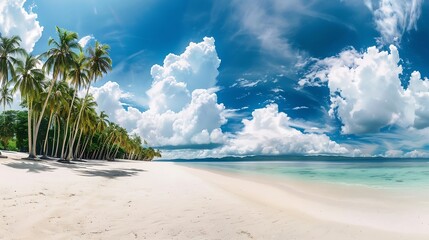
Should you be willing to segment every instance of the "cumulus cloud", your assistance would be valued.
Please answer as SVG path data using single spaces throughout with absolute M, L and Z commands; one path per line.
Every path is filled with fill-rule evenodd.
M 417 22 L 420 16 L 423 0 L 377 0 L 379 1 L 364 0 L 365 5 L 372 11 L 376 27 L 381 36 L 380 41 L 383 44 L 400 43 L 402 36 L 406 31 L 417 29 Z
M 154 65 L 151 72 L 153 79 L 152 86 L 147 92 L 149 99 L 149 108 L 144 112 L 121 103 L 133 97 L 129 94 L 124 92 L 116 82 L 108 82 L 100 87 L 94 87 L 90 90 L 98 103 L 99 110 L 104 110 L 110 115 L 111 119 L 147 140 L 153 146 L 172 146 L 210 144 L 221 144 L 217 149 L 192 150 L 193 158 L 198 157 L 257 154 L 282 154 L 293 153 L 316 154 L 330 153 L 335 154 L 344 154 L 348 152 L 346 148 L 336 143 L 324 134 L 302 132 L 296 129 L 297 127 L 306 129 L 308 125 L 295 122 L 288 117 L 285 113 L 279 112 L 277 104 L 271 104 L 266 107 L 253 111 L 251 120 L 243 120 L 243 129 L 235 133 L 225 133 L 220 129 L 227 121 L 228 111 L 223 104 L 218 102 L 216 83 L 220 61 L 216 52 L 213 38 L 205 38 L 201 43 L 191 43 L 182 54 L 178 55 L 169 54 L 165 59 L 163 65 Z
M 364 53 L 360 53 L 353 49 L 346 50 L 335 57 L 326 58 L 316 62 L 306 76 L 299 82 L 301 86 L 309 85 L 318 86 L 326 83 L 330 91 L 330 115 L 338 117 L 342 123 L 342 134 L 355 134 L 379 132 L 383 128 L 391 126 L 420 129 L 429 127 L 429 82 L 427 78 L 421 79 L 420 73 L 416 71 L 411 74 L 407 90 L 402 86 L 400 78 L 402 71 L 398 49 L 391 44 L 389 51 L 381 51 L 374 47 L 368 48 Z
M 87 35 L 87 36 L 82 37 L 78 42 L 81 47 L 84 48 L 90 40 L 94 39 L 95 38 L 91 35 Z
M 169 159 L 178 158 L 189 159 L 198 158 L 234 156 L 259 155 L 300 154 L 308 155 L 329 154 L 337 155 L 358 156 L 363 154 L 357 149 L 350 150 L 350 147 L 343 146 L 330 139 L 327 135 L 323 134 L 309 133 L 303 133 L 295 128 L 296 123 L 283 112 L 279 112 L 277 104 L 270 104 L 265 107 L 253 111 L 251 119 L 243 119 L 244 128 L 227 139 L 222 147 L 213 149 L 191 150 L 172 150 L 163 152 L 163 158 Z
M 429 153 L 427 152 L 415 150 L 407 152 L 406 152 L 399 150 L 389 150 L 385 152 L 384 157 L 393 158 L 427 158 L 429 155 Z
M 292 127 L 293 123 L 286 113 L 279 112 L 277 104 L 271 104 L 263 108 L 254 110 L 252 114 L 252 119 L 243 119 L 244 127 L 234 138 L 230 139 L 220 151 L 220 153 L 245 155 L 252 154 L 288 154 L 292 153 L 305 154 L 345 154 L 350 153 L 348 149 L 331 140 L 326 134 L 304 133 Z
M 218 103 L 216 92 L 216 80 L 220 63 L 214 44 L 214 39 L 206 37 L 201 43 L 191 43 L 181 55 L 170 54 L 166 57 L 162 65 L 154 65 L 151 70 L 153 80 L 151 88 L 147 92 L 149 103 L 149 110 L 142 112 L 132 107 L 124 108 L 120 100 L 131 96 L 123 92 L 117 83 L 109 82 L 102 87 L 90 89 L 98 103 L 100 109 L 105 111 L 116 121 L 129 130 L 139 134 L 151 144 L 155 146 L 201 144 L 222 143 L 225 137 L 220 128 L 226 121 L 224 114 L 225 106 Z
M 22 41 L 22 47 L 30 53 L 33 49 L 35 44 L 40 38 L 42 34 L 43 29 L 37 20 L 37 14 L 33 13 L 31 8 L 28 12 L 24 8 L 24 4 L 27 0 L 8 0 L 0 2 L 0 33 L 4 36 L 8 36 L 17 35 L 21 37 Z

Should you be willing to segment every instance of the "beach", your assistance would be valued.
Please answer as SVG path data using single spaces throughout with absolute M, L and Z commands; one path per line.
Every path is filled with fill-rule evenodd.
M 169 162 L 107 161 L 90 161 L 73 164 L 63 164 L 52 161 L 39 162 L 20 160 L 25 154 L 2 152 L 10 158 L 0 160 L 0 195 L 1 199 L 0 214 L 0 239 L 429 239 L 429 203 L 427 198 L 418 201 L 414 198 L 356 186 L 334 186 L 296 181 L 279 181 L 262 177 L 225 173 L 190 167 Z

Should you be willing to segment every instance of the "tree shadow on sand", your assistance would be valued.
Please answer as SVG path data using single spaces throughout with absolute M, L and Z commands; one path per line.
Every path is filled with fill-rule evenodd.
M 104 170 L 98 169 L 82 170 L 78 170 L 78 172 L 80 172 L 82 176 L 93 177 L 102 177 L 106 178 L 113 179 L 121 177 L 129 177 L 137 175 L 140 172 L 146 172 L 144 171 L 146 170 L 130 168 L 132 169 L 122 169 Z
M 56 168 L 51 167 L 37 162 L 26 162 L 22 161 L 20 162 L 12 162 L 3 164 L 3 165 L 14 168 L 19 169 L 24 169 L 28 171 L 29 172 L 38 173 L 42 172 L 51 171 L 55 170 Z

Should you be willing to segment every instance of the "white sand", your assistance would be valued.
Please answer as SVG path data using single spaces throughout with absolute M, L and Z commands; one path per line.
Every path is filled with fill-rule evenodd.
M 4 152 L 10 159 L 0 159 L 0 239 L 429 239 L 429 204 L 427 198 L 417 202 L 412 198 L 391 195 L 385 196 L 383 192 L 354 187 L 340 188 L 323 185 L 311 185 L 298 182 L 273 181 L 268 179 L 231 176 L 160 162 L 105 162 L 99 161 L 66 165 L 53 162 L 37 162 L 13 160 L 23 155 Z

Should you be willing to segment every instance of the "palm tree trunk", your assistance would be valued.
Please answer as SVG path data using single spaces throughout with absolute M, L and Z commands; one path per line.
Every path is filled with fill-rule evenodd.
M 114 158 L 113 153 L 115 150 L 115 146 L 114 144 L 116 140 L 117 142 L 118 138 L 117 136 L 116 139 L 115 137 L 113 142 L 112 140 L 112 145 L 110 150 L 108 154 L 108 156 L 112 158 L 113 160 Z M 117 146 L 119 146 L 119 143 L 117 143 Z
M 72 138 L 73 132 L 77 132 L 80 130 L 77 127 L 77 122 L 75 122 L 70 128 L 70 133 L 68 137 L 68 142 L 67 144 L 68 148 L 65 154 L 67 157 L 65 158 L 69 160 L 71 159 L 75 159 L 75 157 L 72 150 L 74 149 L 69 149 L 74 147 L 75 141 L 71 141 L 73 140 Z
M 66 122 L 66 126 L 64 136 L 62 147 L 61 155 L 61 159 L 65 159 L 64 156 L 65 146 L 67 138 L 68 133 L 69 123 L 70 118 L 72 109 L 76 94 L 76 87 L 73 92 L 73 96 L 68 113 L 68 116 Z M 67 159 L 68 160 L 69 160 L 68 156 Z
M 84 146 L 82 150 L 81 151 L 79 158 L 83 159 L 82 158 L 84 153 L 87 147 L 87 146 L 91 139 L 91 135 L 89 135 L 84 143 Z
M 116 159 L 117 154 L 120 146 L 120 144 L 118 144 L 115 152 L 113 156 L 113 159 Z
M 32 127 L 36 128 L 35 129 L 35 132 L 33 142 L 34 153 L 35 151 L 37 138 L 39 127 L 43 117 L 44 113 L 45 110 L 48 102 L 54 85 L 56 81 L 55 77 L 51 82 L 49 87 L 47 96 L 43 105 L 42 110 L 40 114 L 39 118 L 36 125 Z M 31 156 L 31 152 L 30 150 L 30 154 Z
M 90 84 L 88 84 L 87 90 L 85 96 L 80 110 L 78 116 L 77 122 L 77 126 L 79 126 L 80 121 L 82 113 L 86 103 L 86 99 L 88 95 L 90 86 Z M 73 149 L 73 144 L 76 138 L 77 132 L 74 133 L 76 134 L 72 134 L 73 136 L 71 143 L 69 147 L 69 156 L 72 155 Z
M 37 157 L 37 153 L 36 149 L 37 145 L 37 140 L 35 139 L 36 133 L 36 129 L 34 127 L 36 125 L 36 121 L 37 115 L 36 111 L 33 110 L 32 113 L 34 116 L 32 118 L 33 123 L 32 123 L 33 125 L 33 130 L 32 135 L 33 133 L 32 146 L 33 144 L 32 150 L 32 154 L 36 157 Z
M 4 102 L 3 105 L 3 114 L 5 112 L 6 104 L 6 102 Z M 4 118 L 4 127 L 6 124 L 6 115 Z M 0 152 L 0 156 L 5 157 L 3 156 L 2 155 L 1 150 Z M 6 149 L 6 146 L 3 147 Z M 5 130 L 4 128 L 3 130 Z
M 51 155 L 49 156 L 54 156 L 55 145 L 56 135 L 57 125 L 55 124 L 56 120 L 56 116 L 54 117 L 53 130 L 53 135 L 54 133 L 52 142 Z
M 61 134 L 61 122 L 59 117 L 57 117 L 58 126 L 56 127 L 58 128 L 57 131 L 58 131 L 57 138 L 56 146 L 55 155 L 53 156 L 58 157 L 59 144 L 61 135 L 60 132 Z
M 99 156 L 97 156 L 97 160 L 98 159 L 102 160 L 104 150 L 106 146 L 109 139 L 109 137 L 106 137 L 106 141 L 105 139 L 103 146 L 102 144 L 102 148 L 99 154 Z
M 80 143 L 83 131 L 84 130 L 81 130 L 79 136 L 78 141 L 76 145 L 76 151 L 75 151 L 77 154 L 80 147 Z M 76 156 L 73 157 L 76 158 Z
M 51 125 L 51 121 L 53 116 L 53 112 L 51 109 L 51 112 L 48 123 L 45 139 L 44 143 L 43 154 L 42 158 L 47 158 L 47 151 L 48 153 L 47 145 L 50 127 Z
M 101 145 L 101 148 L 98 152 L 96 157 L 95 155 L 96 159 L 100 159 L 101 155 L 102 154 L 104 150 L 104 146 L 106 143 L 108 139 L 107 135 L 106 138 L 106 140 L 104 142 L 100 141 Z
M 31 101 L 29 101 L 29 97 L 27 95 L 28 111 L 27 117 L 28 131 L 28 140 L 29 154 L 28 158 L 33 158 L 36 156 L 33 156 L 31 151 L 32 141 L 32 134 L 31 128 L 32 130 L 31 121 L 31 113 L 32 109 L 31 105 Z

